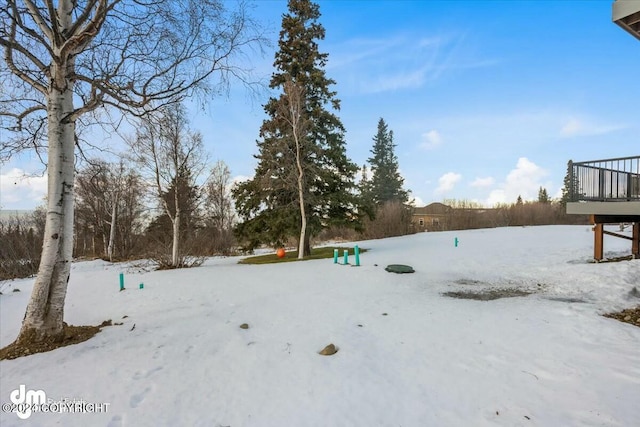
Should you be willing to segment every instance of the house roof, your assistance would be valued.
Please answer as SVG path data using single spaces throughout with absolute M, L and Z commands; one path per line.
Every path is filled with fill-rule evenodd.
M 414 208 L 413 215 L 444 215 L 450 212 L 452 209 L 451 207 L 437 202 L 435 202 L 423 207 L 418 207 Z

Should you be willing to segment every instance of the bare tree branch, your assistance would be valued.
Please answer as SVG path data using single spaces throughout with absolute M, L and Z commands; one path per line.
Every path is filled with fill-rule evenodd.
M 24 4 L 25 3 L 33 20 L 34 20 L 38 27 L 41 31 L 49 40 L 53 40 L 58 35 L 56 29 L 57 25 L 53 25 L 53 28 L 46 24 L 44 17 L 41 14 L 39 10 L 31 0 L 24 0 Z M 48 2 L 49 14 L 52 19 L 55 19 L 55 13 L 52 2 Z M 53 32 L 56 31 L 56 34 Z
M 0 8 L 0 47 L 4 50 L 5 70 L 0 69 L 0 78 L 12 89 L 10 93 L 0 93 L 0 103 L 18 98 L 38 98 L 33 92 L 39 92 L 43 105 L 53 79 L 61 75 L 52 76 L 52 64 L 64 65 L 77 102 L 82 101 L 63 119 L 70 123 L 97 109 L 112 107 L 138 117 L 198 92 L 207 93 L 226 91 L 232 78 L 238 80 L 250 87 L 259 83 L 250 76 L 249 53 L 268 43 L 260 26 L 248 14 L 249 4 L 243 0 L 239 1 L 235 9 L 230 8 L 231 3 L 220 0 L 73 0 L 8 0 Z M 28 139 L 27 129 L 18 122 L 41 110 L 33 105 L 24 105 L 20 112 L 14 104 L 11 112 L 6 103 L 0 114 L 15 123 L 4 128 L 24 132 L 23 138 Z M 63 30 L 61 20 L 63 5 L 71 12 L 71 22 Z M 59 81 L 59 89 L 67 83 Z M 25 85 L 17 84 L 19 78 Z

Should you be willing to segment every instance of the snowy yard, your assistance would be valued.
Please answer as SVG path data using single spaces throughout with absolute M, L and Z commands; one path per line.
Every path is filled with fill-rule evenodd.
M 593 234 L 588 226 L 549 226 L 432 233 L 357 243 L 369 251 L 361 255 L 361 267 L 334 265 L 332 259 L 267 265 L 238 265 L 238 257 L 209 259 L 201 268 L 145 272 L 131 266 L 98 261 L 74 263 L 66 306 L 66 322 L 75 325 L 96 325 L 107 319 L 124 324 L 107 327 L 89 341 L 50 352 L 0 362 L 0 400 L 6 404 L 12 391 L 25 384 L 27 390 L 44 390 L 48 399 L 81 399 L 90 403 L 109 403 L 106 414 L 34 413 L 24 421 L 12 413 L 1 413 L 1 426 L 404 426 L 635 426 L 640 421 L 640 328 L 600 315 L 640 304 L 630 291 L 640 287 L 640 260 L 591 264 Z M 34 279 L 0 283 L 0 347 L 9 344 L 17 335 Z M 447 297 L 446 292 L 472 292 L 503 289 L 526 291 L 530 295 L 485 301 Z M 605 249 L 607 257 L 630 253 L 630 242 L 606 236 Z M 413 265 L 415 274 L 396 275 L 384 271 L 386 264 Z M 317 354 L 330 342 L 340 350 L 330 357 Z M 119 293 L 118 273 L 125 272 L 126 290 Z

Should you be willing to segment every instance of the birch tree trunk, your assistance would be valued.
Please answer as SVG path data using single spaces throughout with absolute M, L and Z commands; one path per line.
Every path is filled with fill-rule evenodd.
M 48 131 L 48 199 L 43 247 L 39 269 L 30 300 L 17 341 L 40 341 L 46 338 L 58 340 L 63 339 L 63 318 L 64 304 L 71 267 L 73 244 L 73 203 L 75 123 L 67 118 L 73 111 L 73 100 L 72 83 L 66 76 L 72 75 L 73 63 L 52 64 L 52 82 L 47 99 Z
M 117 225 L 117 219 L 118 207 L 120 192 L 119 187 L 116 191 L 115 196 L 113 203 L 111 215 L 109 241 L 107 250 L 107 254 L 109 258 L 110 262 L 113 262 L 113 257 L 114 247 Z M 117 184 L 120 185 L 120 183 Z
M 102 250 L 101 257 L 103 257 L 108 254 L 108 243 L 109 243 L 105 232 L 103 231 L 102 232 Z M 104 226 L 100 229 L 104 230 Z
M 298 172 L 297 182 L 298 186 L 298 193 L 301 221 L 301 226 L 298 251 L 298 259 L 303 259 L 305 251 L 305 241 L 307 225 L 307 220 L 305 210 L 304 187 L 304 173 L 301 160 L 301 150 L 297 126 L 297 122 L 293 131 L 296 148 L 296 164 Z
M 301 219 L 300 232 L 298 246 L 298 259 L 303 259 L 306 252 L 306 242 L 308 241 L 307 230 L 307 218 L 305 206 L 305 185 L 304 162 L 302 150 L 302 145 L 305 141 L 308 122 L 304 116 L 304 88 L 293 81 L 289 79 L 284 82 L 284 96 L 280 101 L 285 103 L 281 105 L 282 115 L 291 128 L 293 138 L 295 145 L 295 158 L 297 175 L 296 180 L 298 193 L 299 211 Z
M 176 211 L 175 216 L 172 220 L 173 230 L 172 257 L 172 266 L 176 268 L 180 267 L 180 232 L 181 212 L 176 200 Z M 177 194 L 177 188 L 176 191 Z

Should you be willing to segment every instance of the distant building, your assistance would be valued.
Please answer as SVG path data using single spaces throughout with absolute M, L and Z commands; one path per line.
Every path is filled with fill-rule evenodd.
M 436 202 L 423 207 L 418 207 L 413 210 L 412 222 L 413 226 L 416 231 L 440 231 L 449 229 L 449 225 L 448 222 L 451 217 L 452 207 Z

